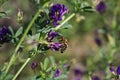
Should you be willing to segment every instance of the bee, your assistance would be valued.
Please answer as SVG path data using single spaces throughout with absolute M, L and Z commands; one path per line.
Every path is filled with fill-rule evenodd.
M 68 46 L 68 42 L 67 39 L 65 39 L 62 35 L 59 40 L 60 43 L 62 43 L 62 45 L 60 49 L 61 54 L 62 53 L 66 50 Z

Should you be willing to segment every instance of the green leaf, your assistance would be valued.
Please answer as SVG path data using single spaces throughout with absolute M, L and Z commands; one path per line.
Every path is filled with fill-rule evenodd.
M 23 33 L 23 27 L 20 27 L 17 31 L 15 35 L 15 37 L 17 37 Z
M 53 67 L 49 67 L 46 71 L 47 72 L 49 72 L 52 68 Z
M 94 12 L 95 10 L 90 6 L 86 6 L 81 9 L 85 12 Z
M 44 9 L 44 11 L 48 14 L 49 14 L 49 10 L 48 9 Z
M 6 14 L 6 12 L 0 12 L 0 18 L 4 17 Z
M 63 29 L 67 29 L 72 28 L 72 25 L 71 25 L 67 23 L 66 22 L 63 26 L 63 27 L 60 28 Z
M 55 73 L 54 69 L 53 71 L 52 69 L 49 76 L 51 76 L 48 78 L 53 78 L 53 77 Z
M 13 43 L 15 43 L 15 40 L 13 39 L 10 41 Z
M 50 58 L 50 61 L 51 63 L 53 67 L 55 63 L 54 57 L 52 56 L 48 57 Z
M 39 40 L 40 34 L 41 33 L 39 33 L 35 35 L 35 39 L 38 40 Z
M 16 36 L 15 41 L 19 41 L 19 37 L 18 39 Z
M 10 31 L 13 36 L 14 34 L 14 32 L 12 27 L 10 25 L 8 28 Z
M 45 58 L 44 63 L 44 70 L 46 70 L 48 66 L 49 62 L 49 59 L 47 58 Z
M 9 74 L 6 78 L 6 80 L 11 80 L 13 77 L 13 75 Z
M 60 75 L 60 76 L 55 78 L 55 80 L 61 80 L 67 78 L 67 76 L 63 74 L 64 75 Z
M 5 18 L 3 17 L 7 16 L 7 14 L 11 12 L 11 10 L 7 10 L 7 11 L 0 12 L 0 18 Z
M 86 6 L 81 9 L 94 9 L 90 6 Z
M 35 76 L 30 79 L 32 80 L 42 80 L 39 76 Z
M 52 78 L 46 78 L 46 80 L 55 80 Z
M 44 67 L 42 61 L 40 64 L 42 70 L 44 70 Z

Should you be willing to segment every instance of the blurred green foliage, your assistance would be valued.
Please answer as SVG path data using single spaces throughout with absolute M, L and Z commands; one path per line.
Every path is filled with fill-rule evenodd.
M 60 32 L 64 33 L 65 37 L 67 37 L 69 41 L 69 47 L 67 51 L 63 54 L 59 54 L 50 52 L 45 56 L 54 55 L 57 61 L 67 59 L 71 60 L 75 58 L 76 59 L 82 63 L 86 65 L 92 69 L 89 70 L 94 71 L 97 65 L 100 65 L 96 70 L 100 71 L 98 70 L 104 69 L 104 68 L 108 62 L 104 62 L 106 61 L 110 61 L 109 62 L 115 65 L 120 65 L 119 61 L 120 54 L 119 56 L 120 48 L 119 50 L 120 42 L 120 8 L 120 1 L 118 0 L 113 0 L 109 1 L 105 0 L 105 2 L 107 6 L 107 10 L 104 15 L 99 14 L 97 11 L 92 13 L 84 12 L 86 13 L 80 12 L 72 19 L 67 23 L 69 23 L 73 26 L 72 27 L 68 29 L 65 29 L 61 31 Z M 38 4 L 33 4 L 34 1 L 32 0 L 24 0 L 24 3 L 23 0 L 9 0 L 9 2 L 4 4 L 2 7 L 2 11 L 6 11 L 7 8 L 9 8 L 11 12 L 10 13 L 8 16 L 8 19 L 12 21 L 11 23 L 7 22 L 5 22 L 10 24 L 8 25 L 12 25 L 14 24 L 13 28 L 17 29 L 18 24 L 15 20 L 17 19 L 17 15 L 18 9 L 22 10 L 23 12 L 23 20 L 25 21 L 24 26 L 25 28 L 26 26 L 32 17 L 32 16 L 36 11 L 37 10 L 35 6 Z M 26 69 L 25 67 L 25 71 L 23 71 L 22 75 L 20 75 L 19 80 L 27 80 L 25 79 L 29 80 L 29 78 L 27 79 L 28 75 L 30 75 L 32 76 L 34 72 L 31 71 L 29 65 L 30 65 L 30 63 Z M 95 43 L 94 38 L 95 33 L 93 32 L 97 29 L 100 33 L 100 37 L 103 43 L 102 47 L 98 47 Z M 8 52 L 4 53 L 2 52 L 6 51 L 6 46 L 10 44 L 7 44 L 1 48 L 0 51 L 1 58 L 0 59 L 0 65 L 2 65 L 4 61 L 5 62 L 7 58 L 2 58 L 4 55 L 8 57 L 9 57 L 7 53 Z M 70 13 L 72 13 L 74 9 L 70 3 L 68 3 L 64 0 L 63 1 L 53 0 L 54 3 L 63 3 L 70 9 Z M 115 39 L 115 46 L 114 46 L 110 47 L 108 36 L 106 38 L 106 33 L 109 34 L 111 38 Z M 117 53 L 108 57 L 112 51 L 111 50 L 115 47 L 116 51 L 114 52 Z M 7 14 L 3 12 L 0 12 L 0 17 L 4 15 L 6 15 Z M 37 56 L 36 59 L 32 59 L 39 61 L 41 55 L 39 56 Z M 113 61 L 108 59 L 111 59 L 111 56 L 115 56 L 115 59 L 114 57 Z M 16 35 L 22 34 L 17 31 Z M 5 19 L 1 20 L 0 21 L 1 25 L 2 23 L 4 20 Z M 2 0 L 0 1 L 0 5 L 3 4 Z M 11 49 L 10 45 L 8 48 L 9 49 Z M 79 5 L 78 2 L 74 2 Z M 103 52 L 99 52 L 100 49 Z M 9 19 L 9 17 L 13 17 L 11 18 Z M 41 6 L 42 5 L 38 6 L 41 7 Z M 17 64 L 16 67 L 18 67 Z M 75 0 L 70 0 L 73 1 Z M 73 46 L 75 47 L 70 47 Z M 1 9 L 1 5 L 0 7 Z M 94 8 L 94 5 L 93 6 Z

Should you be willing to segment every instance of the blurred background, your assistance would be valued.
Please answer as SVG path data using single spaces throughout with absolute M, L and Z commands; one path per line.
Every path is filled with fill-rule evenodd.
M 51 55 L 55 57 L 55 59 L 57 62 L 61 60 L 67 60 L 73 64 L 79 63 L 82 66 L 87 69 L 88 63 L 92 64 L 92 60 L 91 62 L 88 61 L 91 57 L 96 59 L 92 59 L 94 60 L 98 59 L 99 51 L 101 50 L 105 51 L 108 56 L 109 52 L 109 49 L 111 48 L 105 46 L 108 45 L 108 41 L 104 32 L 108 30 L 108 32 L 112 30 L 109 29 L 111 29 L 110 27 L 113 17 L 115 8 L 118 6 L 120 7 L 120 1 L 118 0 L 117 5 L 116 4 L 116 0 L 110 0 L 112 1 L 105 0 L 105 5 L 106 3 L 107 8 L 104 14 L 100 14 L 96 11 L 91 13 L 89 12 L 87 12 L 76 14 L 77 15 L 68 22 L 72 25 L 72 28 L 63 30 L 60 32 L 65 34 L 64 35 L 68 40 L 68 47 L 66 51 L 62 54 L 60 52 L 56 52 L 48 51 L 46 56 L 50 56 Z M 35 6 L 37 6 L 32 3 L 32 0 L 10 0 L 4 4 L 1 9 L 3 11 L 9 10 L 9 15 L 6 16 L 9 18 L 6 18 L 0 19 L 0 27 L 4 26 L 3 25 L 7 26 L 11 26 L 16 30 L 18 29 L 17 14 L 19 10 L 20 9 L 23 13 L 24 17 L 23 18 L 24 22 L 24 26 L 25 28 L 28 24 L 32 16 L 36 11 L 37 10 Z M 4 65 L 9 59 L 14 48 L 13 46 L 12 48 L 12 44 L 5 43 L 1 48 L 0 46 L 0 66 Z M 37 61 L 39 62 L 44 59 L 45 56 L 44 55 L 41 59 L 41 55 L 37 55 L 27 66 L 22 72 L 19 77 L 19 80 L 29 80 L 30 77 L 28 76 L 32 76 L 34 75 L 34 71 L 30 68 L 32 61 Z M 73 9 L 71 5 L 64 0 L 62 1 L 54 0 L 54 3 L 62 3 L 66 5 L 69 10 L 70 8 L 71 14 Z M 117 14 L 117 21 L 119 28 L 120 26 L 120 9 Z M 18 66 L 17 62 L 16 65 L 14 67 L 15 71 L 12 72 L 15 73 L 19 68 L 22 64 L 22 60 L 21 62 Z M 116 56 L 116 57 L 120 57 L 119 52 L 118 50 Z M 114 63 L 115 64 L 119 65 L 118 61 L 120 61 L 120 60 L 119 60 Z M 95 7 L 94 6 L 91 0 L 90 3 L 93 7 Z M 120 33 L 120 32 L 118 33 L 119 35 Z M 106 23 L 107 21 L 107 25 Z

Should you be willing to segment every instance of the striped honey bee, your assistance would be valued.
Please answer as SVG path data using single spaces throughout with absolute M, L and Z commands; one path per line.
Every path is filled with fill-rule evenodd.
M 62 35 L 59 39 L 59 42 L 63 44 L 61 47 L 60 52 L 62 53 L 66 50 L 68 46 L 68 42 L 67 39 L 65 39 Z

